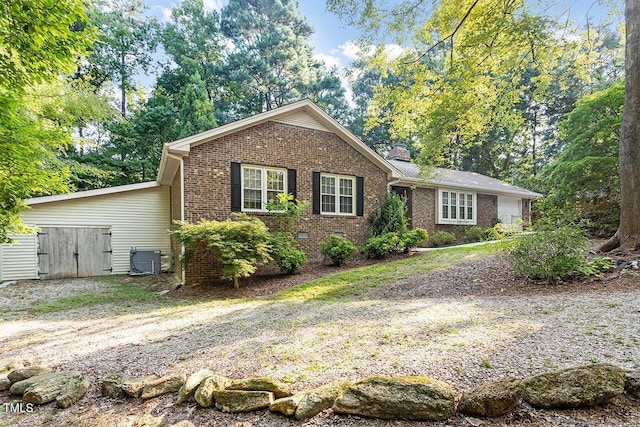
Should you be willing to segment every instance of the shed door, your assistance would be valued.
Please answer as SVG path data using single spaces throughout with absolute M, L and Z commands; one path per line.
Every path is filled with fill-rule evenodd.
M 46 227 L 42 227 L 38 235 L 38 264 L 40 278 L 51 279 L 73 277 L 84 277 L 111 274 L 111 233 L 109 228 Z

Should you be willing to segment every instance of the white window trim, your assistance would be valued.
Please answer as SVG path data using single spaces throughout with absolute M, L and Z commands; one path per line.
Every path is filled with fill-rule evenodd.
M 437 201 L 436 205 L 437 217 L 437 223 L 440 224 L 465 225 L 477 225 L 477 214 L 478 210 L 477 199 L 477 193 L 472 191 L 453 189 L 455 188 L 437 188 Z M 473 208 L 472 212 L 473 218 L 469 219 L 459 219 L 443 218 L 442 213 L 442 192 L 448 192 L 450 197 L 450 192 L 455 192 L 457 200 L 456 205 L 456 210 L 459 206 L 458 203 L 460 193 L 464 194 L 466 199 L 468 195 L 472 195 L 473 199 Z M 450 202 L 448 206 L 451 206 Z
M 284 194 L 288 194 L 287 182 L 288 180 L 287 169 L 283 168 L 269 167 L 246 164 L 241 164 L 241 212 L 262 213 L 268 212 L 266 208 L 267 201 L 267 171 L 276 171 L 284 173 L 284 186 L 283 184 Z M 256 169 L 261 170 L 261 181 L 262 187 L 261 191 L 262 197 L 262 203 L 263 209 L 253 209 L 244 207 L 245 195 L 245 169 Z
M 323 215 L 352 216 L 356 216 L 356 210 L 357 202 L 356 198 L 357 194 L 356 185 L 356 176 L 350 176 L 333 174 L 321 173 L 320 178 L 320 213 Z M 322 207 L 322 179 L 323 177 L 335 179 L 336 198 L 335 205 L 336 211 L 324 211 Z M 352 184 L 352 213 L 344 213 L 340 212 L 340 179 L 347 179 L 351 180 Z

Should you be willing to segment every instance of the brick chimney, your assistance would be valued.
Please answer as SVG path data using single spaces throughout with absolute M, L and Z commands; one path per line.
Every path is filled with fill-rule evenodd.
M 392 148 L 387 156 L 387 160 L 395 160 L 409 162 L 410 160 L 410 152 L 405 145 L 401 144 L 395 144 Z

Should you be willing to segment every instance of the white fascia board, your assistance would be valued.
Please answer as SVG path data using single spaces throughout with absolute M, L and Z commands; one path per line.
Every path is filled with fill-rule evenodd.
M 46 203 L 91 197 L 114 194 L 124 192 L 160 187 L 160 184 L 156 181 L 152 181 L 148 182 L 140 183 L 90 190 L 56 195 L 37 197 L 25 200 L 25 203 L 29 206 Z
M 500 190 L 484 186 L 472 185 L 449 184 L 449 183 L 437 181 L 430 181 L 423 179 L 405 177 L 398 180 L 398 185 L 403 185 L 427 188 L 444 188 L 466 190 L 472 190 L 483 194 L 502 195 L 518 196 L 525 199 L 537 199 L 543 197 L 543 195 L 535 192 L 526 193 L 521 191 Z
M 309 100 L 305 99 L 291 104 L 261 113 L 221 126 L 212 129 L 207 131 L 178 140 L 168 144 L 169 152 L 177 154 L 188 154 L 190 150 L 191 146 L 196 146 L 207 142 L 252 126 L 261 122 L 265 122 L 274 117 L 286 114 L 312 104 Z

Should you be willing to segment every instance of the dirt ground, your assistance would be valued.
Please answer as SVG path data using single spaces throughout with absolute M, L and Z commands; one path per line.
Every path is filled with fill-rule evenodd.
M 81 371 L 93 379 L 88 394 L 70 409 L 58 410 L 52 404 L 37 407 L 33 413 L 9 414 L 0 407 L 0 426 L 173 426 L 419 426 L 640 426 L 640 402 L 624 396 L 598 408 L 542 412 L 524 404 L 507 416 L 491 420 L 457 415 L 443 422 L 415 422 L 372 420 L 334 415 L 329 410 L 306 422 L 293 421 L 267 411 L 234 415 L 199 407 L 192 401 L 176 407 L 174 394 L 143 401 L 131 398 L 109 399 L 100 397 L 99 382 L 109 372 L 123 372 L 133 375 L 161 374 L 175 369 L 189 373 L 206 366 L 230 378 L 266 376 L 289 382 L 298 391 L 338 379 L 357 380 L 370 375 L 424 375 L 446 381 L 460 394 L 481 383 L 509 375 L 524 378 L 557 369 L 605 361 L 629 369 L 640 369 L 640 277 L 635 269 L 616 270 L 599 279 L 582 280 L 551 287 L 514 276 L 500 257 L 491 254 L 448 269 L 442 269 L 385 284 L 347 302 L 284 302 L 268 299 L 275 292 L 332 272 L 353 267 L 331 268 L 315 265 L 294 276 L 256 277 L 243 282 L 240 291 L 229 285 L 174 289 L 174 283 L 163 278 L 155 282 L 153 297 L 127 306 L 106 304 L 42 314 L 28 310 L 37 300 L 103 289 L 105 282 L 77 279 L 44 286 L 42 282 L 23 282 L 0 289 L 0 357 L 19 358 L 25 362 Z M 0 403 L 14 401 L 8 393 L 0 391 Z

